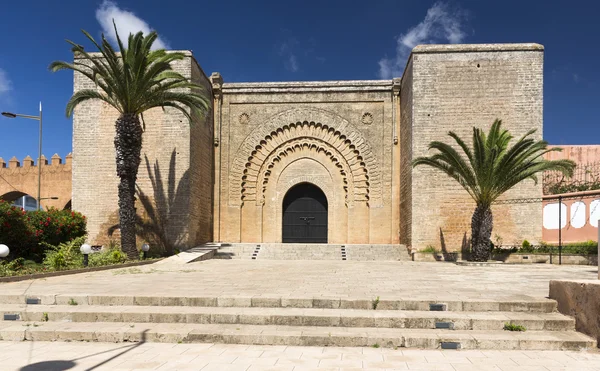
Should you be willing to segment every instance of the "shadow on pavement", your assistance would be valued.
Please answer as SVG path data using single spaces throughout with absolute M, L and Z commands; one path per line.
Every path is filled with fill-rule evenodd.
M 85 369 L 87 371 L 95 370 L 126 353 L 140 346 L 146 342 L 146 332 L 149 330 L 146 330 L 141 333 L 141 341 L 136 344 L 114 349 L 97 353 L 67 361 L 63 360 L 44 361 L 32 364 L 23 367 L 18 371 L 65 371 L 71 369 L 77 365 L 76 361 L 96 356 L 104 353 L 113 352 L 118 349 L 129 348 L 121 352 L 104 360 L 97 364 Z
M 61 371 L 68 370 L 76 366 L 76 363 L 72 361 L 44 361 L 25 366 L 20 369 L 20 371 Z

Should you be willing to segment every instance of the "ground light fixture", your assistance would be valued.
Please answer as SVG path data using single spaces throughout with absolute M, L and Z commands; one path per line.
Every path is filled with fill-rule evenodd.
M 9 255 L 10 251 L 7 245 L 1 244 L 0 245 L 0 258 L 5 258 Z
M 146 259 L 147 257 L 147 252 L 148 252 L 150 248 L 149 244 L 146 243 L 141 246 L 141 247 L 143 254 L 143 259 Z
M 92 249 L 90 245 L 88 244 L 83 244 L 80 249 L 80 251 L 83 255 L 83 263 L 84 267 L 87 267 L 89 262 L 89 255 L 92 251 Z

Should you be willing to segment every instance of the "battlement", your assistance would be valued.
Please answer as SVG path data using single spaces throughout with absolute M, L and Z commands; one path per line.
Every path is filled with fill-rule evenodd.
M 37 166 L 32 157 L 28 155 L 20 162 L 14 155 L 7 163 L 4 159 L 0 157 L 0 172 L 14 172 L 17 168 L 19 172 L 29 171 L 35 169 L 37 170 Z M 42 172 L 49 171 L 60 171 L 58 170 L 70 171 L 72 164 L 72 155 L 70 152 L 65 158 L 64 163 L 62 158 L 57 154 L 55 154 L 51 157 L 49 162 L 47 158 L 42 154 L 40 162 L 42 163 Z

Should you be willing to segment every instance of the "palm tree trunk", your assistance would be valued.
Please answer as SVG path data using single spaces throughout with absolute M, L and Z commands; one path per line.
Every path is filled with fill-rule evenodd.
M 489 259 L 491 251 L 491 241 L 490 239 L 493 227 L 493 217 L 491 208 L 488 206 L 478 205 L 473 213 L 471 226 L 472 230 L 472 245 L 471 260 L 476 261 L 486 261 Z
M 122 114 L 116 122 L 116 134 L 114 143 L 116 151 L 116 162 L 117 174 L 120 179 L 118 190 L 119 219 L 121 236 L 121 249 L 126 254 L 129 259 L 139 259 L 139 255 L 136 244 L 136 222 L 135 191 L 138 169 L 141 161 L 140 157 L 142 141 L 142 127 L 136 114 Z

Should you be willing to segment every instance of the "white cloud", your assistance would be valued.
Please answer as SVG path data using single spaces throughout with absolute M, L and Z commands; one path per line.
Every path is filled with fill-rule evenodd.
M 288 69 L 289 69 L 293 72 L 297 72 L 299 68 L 296 56 L 293 54 L 292 53 L 289 57 L 287 65 Z
M 125 44 L 130 33 L 134 34 L 141 31 L 146 35 L 152 31 L 148 23 L 137 16 L 132 12 L 119 8 L 117 4 L 109 0 L 104 0 L 100 6 L 96 11 L 96 18 L 100 24 L 106 37 L 116 45 L 116 36 L 113 22 L 114 21 L 121 39 Z M 153 49 L 170 49 L 169 45 L 163 38 L 159 37 L 153 44 Z
M 2 94 L 6 93 L 12 89 L 12 84 L 6 72 L 2 69 L 0 69 L 0 94 Z
M 288 40 L 282 43 L 279 47 L 279 52 L 278 50 L 279 55 L 283 58 L 284 67 L 288 70 L 292 72 L 297 72 L 299 69 L 299 64 L 297 56 L 294 50 L 298 49 L 298 41 L 294 38 L 289 38 Z
M 389 79 L 393 77 L 397 77 L 401 75 L 408 57 L 412 49 L 419 44 L 434 43 L 460 43 L 465 39 L 466 35 L 464 31 L 464 21 L 466 16 L 466 12 L 457 8 L 453 10 L 448 3 L 442 2 L 437 2 L 430 8 L 429 8 L 425 17 L 419 24 L 411 28 L 406 32 L 397 37 L 396 56 L 392 58 L 382 58 L 379 62 L 379 76 L 383 79 Z

